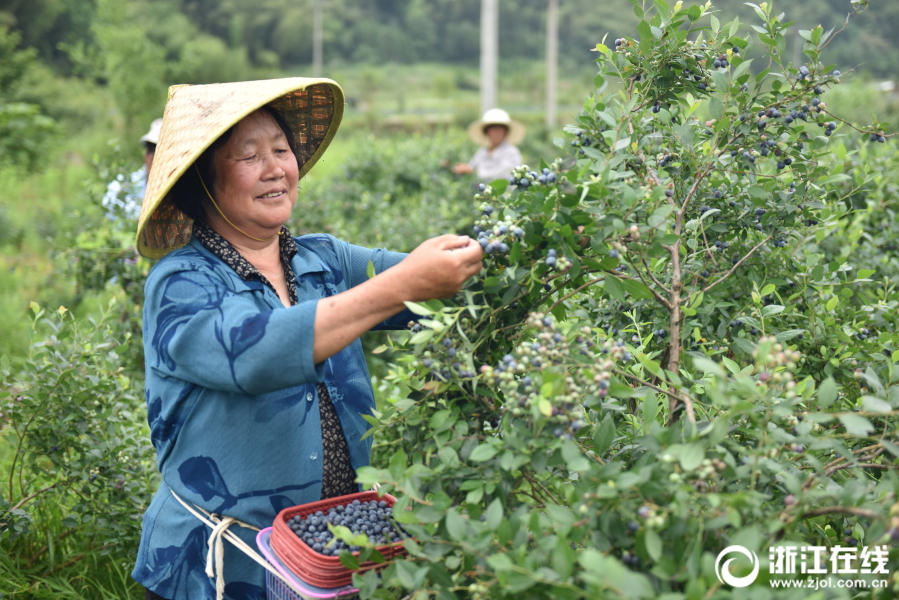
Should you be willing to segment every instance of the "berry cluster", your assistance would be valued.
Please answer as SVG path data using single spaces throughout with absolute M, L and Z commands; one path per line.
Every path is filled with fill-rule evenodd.
M 448 381 L 455 376 L 464 379 L 470 379 L 476 376 L 474 372 L 465 368 L 462 361 L 470 358 L 464 351 L 460 351 L 450 337 L 444 337 L 438 345 L 429 344 L 419 363 L 421 367 L 429 369 L 433 378 L 442 381 Z
M 646 527 L 652 529 L 659 529 L 664 528 L 667 522 L 667 517 L 663 514 L 657 514 L 655 508 L 647 505 L 643 505 L 636 511 L 639 518 L 643 519 Z
M 401 541 L 405 532 L 391 517 L 392 510 L 385 501 L 374 501 L 362 502 L 355 500 L 346 505 L 339 504 L 329 510 L 326 515 L 322 510 L 303 518 L 299 514 L 285 522 L 296 535 L 316 552 L 328 556 L 337 556 L 341 550 L 358 551 L 360 547 L 348 545 L 344 540 L 336 539 L 327 525 L 348 527 L 354 534 L 365 533 L 375 544 L 387 544 Z
M 524 236 L 524 230 L 507 218 L 502 221 L 490 219 L 490 215 L 495 211 L 492 206 L 486 203 L 481 205 L 482 216 L 473 227 L 473 231 L 477 237 L 478 242 L 486 254 L 502 255 L 509 252 L 511 244 L 518 240 L 522 240 Z
M 511 175 L 507 179 L 510 185 L 515 186 L 522 190 L 526 190 L 532 185 L 550 185 L 557 182 L 559 178 L 557 172 L 551 168 L 547 167 L 543 168 L 541 173 L 531 170 L 527 165 L 523 165 L 514 169 Z M 588 138 L 582 145 L 590 146 L 590 141 Z M 557 166 L 554 162 L 553 166 Z
M 610 384 L 610 377 L 616 361 L 631 360 L 623 341 L 607 340 L 600 345 L 599 351 L 605 358 L 595 352 L 596 345 L 589 339 L 592 333 L 589 327 L 582 328 L 572 344 L 559 330 L 552 319 L 540 313 L 531 313 L 526 324 L 533 335 L 530 340 L 521 342 L 495 366 L 483 365 L 480 370 L 486 380 L 499 388 L 503 393 L 509 405 L 504 408 L 516 416 L 527 414 L 533 409 L 540 410 L 546 417 L 552 417 L 557 426 L 552 433 L 556 437 L 576 435 L 584 425 L 583 401 L 586 396 L 607 397 Z M 552 366 L 565 365 L 567 357 L 574 351 L 587 357 L 592 368 L 579 368 L 565 371 L 564 386 L 549 398 L 544 397 L 529 373 L 533 370 L 544 370 Z

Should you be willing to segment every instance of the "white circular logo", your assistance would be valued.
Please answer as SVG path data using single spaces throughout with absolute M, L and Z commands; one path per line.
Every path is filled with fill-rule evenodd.
M 719 581 L 723 584 L 727 584 L 735 588 L 740 588 L 747 587 L 755 581 L 758 575 L 760 566 L 757 555 L 741 545 L 733 545 L 725 548 L 717 556 L 715 564 L 715 571 Z M 737 558 L 730 558 L 721 564 L 725 556 L 734 552 L 738 552 L 748 558 L 753 565 L 753 569 L 751 573 L 743 577 L 737 577 L 731 574 L 729 569 L 730 565 Z

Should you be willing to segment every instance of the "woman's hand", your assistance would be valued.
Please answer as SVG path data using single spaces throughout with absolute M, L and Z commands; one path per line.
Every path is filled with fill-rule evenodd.
M 337 295 L 319 300 L 317 304 L 314 326 L 313 358 L 317 364 L 332 356 L 347 346 L 364 333 L 390 317 L 404 310 L 406 301 L 420 301 L 450 297 L 458 292 L 467 279 L 481 270 L 483 251 L 479 244 L 467 236 L 448 235 L 426 240 L 398 264 L 369 280 Z
M 483 251 L 480 245 L 467 236 L 461 236 L 448 234 L 425 241 L 400 263 L 384 274 L 393 276 L 405 292 L 405 301 L 422 301 L 437 298 L 448 298 L 458 292 L 467 279 L 481 270 Z
M 466 163 L 456 163 L 452 168 L 452 172 L 458 175 L 462 175 L 471 173 L 473 169 Z

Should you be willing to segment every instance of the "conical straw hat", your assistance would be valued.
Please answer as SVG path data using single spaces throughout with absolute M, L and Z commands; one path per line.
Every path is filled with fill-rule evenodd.
M 294 78 L 202 85 L 186 85 L 170 87 L 155 155 L 139 219 L 136 244 L 140 254 L 150 258 L 159 258 L 191 241 L 193 221 L 177 208 L 169 195 L 173 186 L 215 140 L 250 113 L 268 104 L 280 112 L 293 131 L 297 144 L 300 177 L 304 176 L 319 159 L 335 134 L 344 112 L 344 93 L 337 83 L 327 78 Z

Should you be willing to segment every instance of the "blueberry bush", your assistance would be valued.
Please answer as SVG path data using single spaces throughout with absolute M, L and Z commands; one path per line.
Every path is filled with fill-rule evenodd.
M 454 300 L 409 305 L 420 316 L 404 341 L 390 343 L 397 359 L 378 388 L 390 401 L 370 419 L 376 441 L 373 466 L 359 471 L 359 479 L 398 496 L 393 517 L 409 531 L 408 556 L 375 575 L 356 576 L 363 597 L 510 598 L 807 598 L 808 590 L 779 590 L 766 568 L 748 588 L 732 589 L 716 576 L 716 555 L 728 546 L 742 545 L 768 566 L 769 548 L 820 545 L 831 556 L 848 547 L 866 556 L 887 547 L 885 574 L 852 574 L 870 589 L 830 586 L 815 598 L 890 598 L 899 592 L 899 498 L 899 422 L 895 210 L 889 171 L 897 159 L 884 123 L 847 123 L 827 108 L 827 93 L 844 75 L 823 60 L 835 33 L 816 28 L 798 32 L 805 41 L 802 65 L 784 58 L 786 19 L 767 3 L 753 6 L 759 20 L 748 33 L 738 20 L 723 25 L 712 7 L 631 0 L 640 23 L 636 35 L 598 44 L 596 89 L 559 145 L 567 155 L 535 167 L 521 166 L 506 180 L 482 183 L 476 196 L 481 211 L 472 231 L 486 252 L 484 272 Z M 736 562 L 734 574 L 747 575 L 751 564 Z

